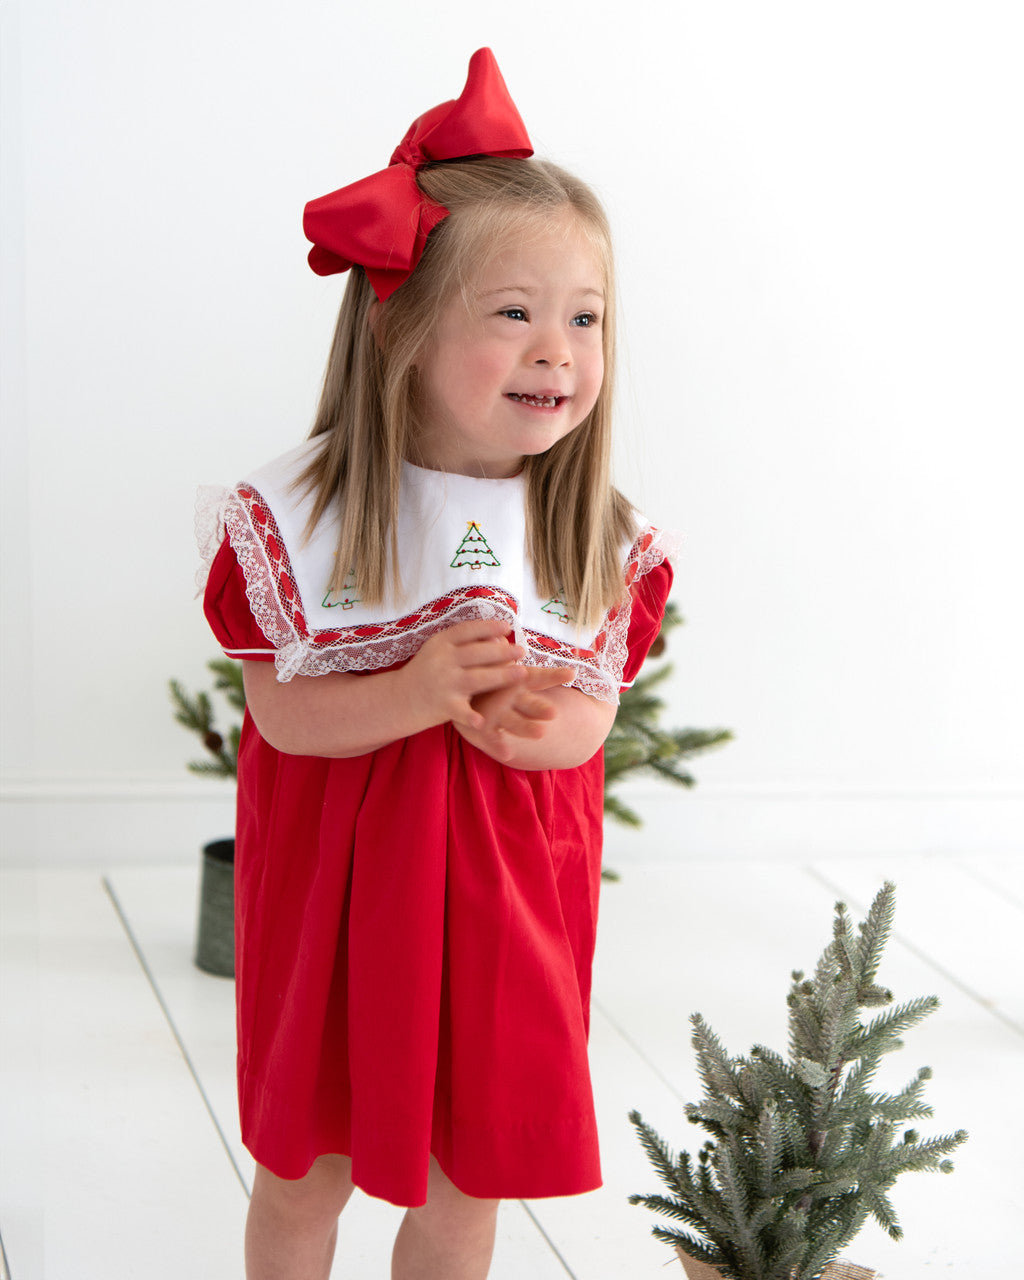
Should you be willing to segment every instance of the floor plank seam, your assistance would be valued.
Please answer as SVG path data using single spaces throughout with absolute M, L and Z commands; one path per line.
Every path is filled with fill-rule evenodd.
M 984 886 L 996 894 L 1001 900 L 1018 909 L 1024 910 L 1024 902 L 1011 891 L 1007 890 L 1005 886 L 998 884 L 986 875 L 978 871 L 970 861 L 957 862 L 956 866 Z
M 610 1015 L 606 1006 L 597 998 L 592 995 L 591 1000 L 592 1008 L 600 1012 L 611 1027 L 638 1056 L 651 1071 L 679 1102 L 685 1105 L 687 1100 L 670 1078 L 661 1071 L 657 1064 L 652 1061 L 638 1044 L 620 1024 Z
M 1019 1036 L 1024 1037 L 1024 1026 L 1004 1013 L 995 1004 L 938 962 L 934 957 L 897 930 L 893 930 L 891 937 L 915 956 L 970 999 Z M 855 895 L 848 895 L 835 882 L 830 880 L 815 868 L 809 866 L 804 868 L 807 874 L 837 895 L 839 900 L 847 900 L 860 911 L 867 911 L 869 904 L 858 900 Z
M 522 1200 L 519 1202 L 537 1230 L 545 1241 L 556 1258 L 568 1276 L 573 1280 L 577 1280 L 576 1273 L 572 1271 L 567 1262 L 527 1202 Z
M 198 1072 L 172 1016 L 114 889 L 108 877 L 102 876 L 102 883 L 148 983 L 172 1034 L 225 1152 L 246 1197 L 250 1197 L 250 1190 L 208 1096 L 200 1080 Z
M 2 1231 L 0 1229 L 0 1280 L 11 1280 L 11 1274 L 8 1260 L 3 1240 Z

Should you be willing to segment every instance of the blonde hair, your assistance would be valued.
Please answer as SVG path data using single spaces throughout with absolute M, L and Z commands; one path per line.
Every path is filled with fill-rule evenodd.
M 389 579 L 399 589 L 397 522 L 402 460 L 417 461 L 417 369 L 446 305 L 459 293 L 466 294 L 482 265 L 509 236 L 568 208 L 597 250 L 605 270 L 604 378 L 595 406 L 583 422 L 544 453 L 525 459 L 527 552 L 540 592 L 561 597 L 582 626 L 594 626 L 623 593 L 622 547 L 634 533 L 633 508 L 611 484 L 611 420 L 614 350 L 614 282 L 609 224 L 599 202 L 588 186 L 550 162 L 479 158 L 427 167 L 416 175 L 422 190 L 451 212 L 430 234 L 422 258 L 409 279 L 380 308 L 364 271 L 354 266 L 340 310 L 311 437 L 328 436 L 325 446 L 298 481 L 314 498 L 308 534 L 337 498 L 341 514 L 334 589 L 352 569 L 365 603 L 382 602 Z

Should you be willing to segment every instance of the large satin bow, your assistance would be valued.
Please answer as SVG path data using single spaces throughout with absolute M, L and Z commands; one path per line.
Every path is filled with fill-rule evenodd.
M 480 155 L 525 158 L 534 152 L 528 135 L 489 47 L 475 51 L 470 61 L 466 84 L 459 98 L 430 109 L 415 121 L 391 157 L 389 167 L 306 204 L 302 228 L 314 245 L 307 258 L 312 269 L 321 276 L 345 271 L 355 264 L 363 266 L 379 300 L 384 301 L 411 275 L 421 256 L 430 230 L 448 215 L 449 209 L 427 198 L 416 184 L 415 172 L 427 163 Z

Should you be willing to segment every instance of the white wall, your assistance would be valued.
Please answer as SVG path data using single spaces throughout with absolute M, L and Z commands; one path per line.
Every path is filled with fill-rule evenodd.
M 625 12 L 619 3 L 452 3 L 443 9 L 402 0 L 366 5 L 256 0 L 4 0 L 2 23 L 4 687 L 3 754 L 7 858 L 192 857 L 198 838 L 230 829 L 229 793 L 183 773 L 194 744 L 170 719 L 166 678 L 198 682 L 214 647 L 193 597 L 192 501 L 197 482 L 225 482 L 306 434 L 341 283 L 308 272 L 300 221 L 303 202 L 383 165 L 415 114 L 460 90 L 470 51 L 490 43 L 540 151 L 581 172 L 604 196 L 617 232 L 624 320 L 620 481 L 654 518 L 686 535 L 676 597 L 689 622 L 673 643 L 672 722 L 734 727 L 737 743 L 697 764 L 698 792 L 652 799 L 649 840 L 666 851 L 744 853 L 1022 847 L 1024 699 L 1020 654 L 1024 179 L 1020 162 L 1022 19 L 1016 2 L 650 3 Z

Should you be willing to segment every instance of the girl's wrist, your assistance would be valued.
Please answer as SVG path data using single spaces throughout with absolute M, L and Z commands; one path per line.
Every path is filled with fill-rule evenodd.
M 392 700 L 400 730 L 395 737 L 406 737 L 444 723 L 444 718 L 438 715 L 425 688 L 424 683 L 413 660 L 389 673 L 392 678 Z

